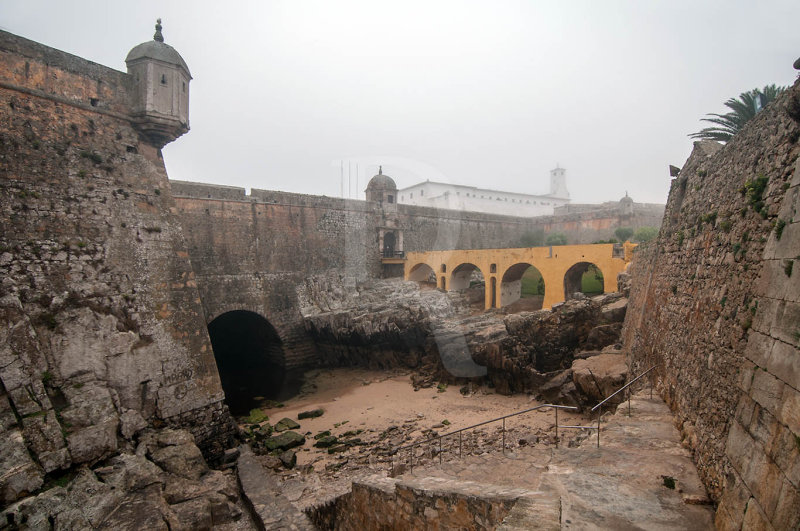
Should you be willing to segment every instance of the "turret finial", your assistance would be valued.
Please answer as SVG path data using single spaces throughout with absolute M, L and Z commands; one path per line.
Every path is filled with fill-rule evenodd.
M 379 175 L 382 175 L 382 165 L 379 165 Z
M 153 38 L 154 40 L 160 42 L 164 43 L 164 38 L 162 34 L 162 31 L 161 18 L 158 18 L 155 26 L 155 30 L 156 30 Z

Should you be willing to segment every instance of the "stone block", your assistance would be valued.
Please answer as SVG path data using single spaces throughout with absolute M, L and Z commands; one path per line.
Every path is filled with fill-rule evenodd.
M 800 350 L 796 346 L 779 341 L 775 341 L 770 352 L 769 359 L 766 365 L 768 371 L 796 390 L 800 390 Z M 800 323 L 797 324 L 800 328 Z
M 767 455 L 761 447 L 757 447 L 756 451 L 749 456 L 747 465 L 743 473 L 742 478 L 758 503 L 767 515 L 773 514 L 779 498 L 783 479 L 783 474 Z
M 778 418 L 782 418 L 779 414 L 779 410 L 781 406 L 781 400 L 785 384 L 763 368 L 755 371 L 750 394 L 754 401 Z
M 756 404 L 747 394 L 741 394 L 734 417 L 743 426 L 749 426 L 753 418 Z
M 796 435 L 784 426 L 780 424 L 778 433 L 770 450 L 770 455 L 773 459 L 778 467 L 783 471 L 787 478 L 796 488 L 800 488 L 800 445 Z
M 748 432 L 764 449 L 768 449 L 772 446 L 774 439 L 778 433 L 780 424 L 776 418 L 764 408 L 756 405 L 748 427 Z
M 796 434 L 800 434 L 800 392 L 788 386 L 784 386 L 784 390 L 780 406 L 780 411 L 776 416 L 787 425 L 790 430 Z
M 775 341 L 775 339 L 766 334 L 754 331 L 750 333 L 744 354 L 746 358 L 753 362 L 757 367 L 766 367 Z
M 769 298 L 761 298 L 759 302 L 758 308 L 752 323 L 752 329 L 767 334 L 772 335 L 772 327 L 783 307 L 783 303 L 777 300 Z
M 800 186 L 792 186 L 785 193 L 779 213 L 779 217 L 787 220 L 794 218 L 797 222 L 796 215 L 800 210 Z
M 800 490 L 794 485 L 787 481 L 783 481 L 782 487 L 777 504 L 771 519 L 771 523 L 775 529 L 796 529 L 800 528 Z
M 744 480 L 745 476 L 745 472 L 749 462 L 749 457 L 757 451 L 757 446 L 754 440 L 743 426 L 734 421 L 731 425 L 726 444 L 726 453 L 732 465 L 739 475 Z
M 800 303 L 789 301 L 782 301 L 777 304 L 775 317 L 770 328 L 770 335 L 786 343 L 792 344 L 796 344 L 798 340 L 797 335 L 800 330 Z
M 751 494 L 735 471 L 730 474 L 718 506 L 715 517 L 715 526 L 718 530 L 725 531 L 738 531 L 742 528 L 742 524 L 746 507 L 751 495 Z
M 740 373 L 739 383 L 742 390 L 746 393 L 750 390 L 755 374 L 755 370 L 760 370 L 756 365 L 749 361 L 745 360 L 742 365 Z
M 771 530 L 773 529 L 764 511 L 755 499 L 756 498 L 750 498 L 746 508 L 746 510 L 742 524 L 742 530 Z

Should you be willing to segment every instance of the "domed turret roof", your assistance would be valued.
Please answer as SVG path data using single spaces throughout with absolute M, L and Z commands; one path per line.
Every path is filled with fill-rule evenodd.
M 379 166 L 379 173 L 372 178 L 369 182 L 367 186 L 367 190 L 397 190 L 396 184 L 392 178 L 382 173 L 382 166 Z
M 627 204 L 632 204 L 634 201 L 628 194 L 626 190 L 626 195 L 622 198 L 620 199 L 620 203 Z
M 156 31 L 152 40 L 138 45 L 131 49 L 125 60 L 128 63 L 144 58 L 154 59 L 168 63 L 178 65 L 183 68 L 191 78 L 191 75 L 188 67 L 184 60 L 176 50 L 169 45 L 165 44 L 161 30 L 161 19 L 157 19 Z

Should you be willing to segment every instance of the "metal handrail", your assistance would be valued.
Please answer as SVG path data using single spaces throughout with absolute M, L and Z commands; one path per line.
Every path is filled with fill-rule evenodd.
M 559 428 L 585 429 L 596 430 L 597 436 L 597 446 L 600 447 L 600 423 L 602 415 L 598 413 L 597 426 L 564 425 L 558 426 L 558 409 L 568 409 L 575 410 L 579 407 L 550 404 L 541 404 L 541 405 L 478 423 L 450 432 L 438 435 L 425 440 L 396 448 L 389 454 L 392 458 L 392 472 L 394 472 L 394 456 L 402 450 L 411 449 L 409 462 L 411 471 L 413 472 L 413 449 L 418 446 L 432 444 L 438 440 L 439 446 L 439 461 L 442 462 L 442 439 L 459 434 L 459 457 L 461 453 L 462 443 L 461 434 L 466 431 L 495 422 L 503 421 L 503 432 L 502 451 L 505 452 L 505 419 L 549 407 L 554 409 L 555 413 L 556 447 L 558 447 L 559 438 L 558 433 Z M 656 364 L 646 370 L 600 402 L 589 411 L 593 412 L 603 406 L 608 400 L 625 390 L 656 368 Z
M 481 422 L 450 432 L 438 435 L 425 440 L 396 448 L 390 455 L 392 456 L 392 470 L 394 470 L 394 456 L 402 450 L 411 449 L 410 456 L 410 468 L 413 472 L 413 448 L 419 446 L 432 444 L 438 440 L 439 444 L 439 459 L 441 464 L 442 457 L 441 439 L 459 434 L 459 453 L 461 453 L 461 433 L 485 425 L 495 422 L 503 421 L 503 453 L 505 450 L 505 419 L 533 411 L 549 407 L 554 408 L 556 415 L 556 446 L 558 443 L 558 409 L 568 409 L 575 410 L 579 407 L 550 404 L 541 404 L 541 405 L 531 408 Z
M 657 367 L 654 365 L 626 384 L 593 407 L 590 411 L 593 412 L 600 407 L 606 402 L 619 393 L 626 389 L 634 383 Z

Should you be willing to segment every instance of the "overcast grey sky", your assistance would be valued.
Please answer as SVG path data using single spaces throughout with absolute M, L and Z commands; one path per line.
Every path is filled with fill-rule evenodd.
M 340 195 L 340 159 L 360 168 L 358 198 L 380 162 L 401 188 L 426 179 L 529 193 L 547 193 L 550 170 L 558 164 L 567 169 L 567 183 L 574 203 L 619 199 L 627 190 L 636 201 L 665 203 L 669 184 L 668 164 L 682 165 L 693 145 L 687 134 L 704 127 L 699 119 L 709 112 L 724 112 L 724 100 L 768 83 L 789 84 L 797 77 L 791 63 L 800 56 L 799 1 L 638 1 L 300 0 L 233 2 L 207 1 L 76 1 L 0 0 L 0 28 L 122 71 L 128 49 L 151 38 L 156 17 L 163 19 L 165 41 L 179 51 L 191 68 L 190 132 L 163 149 L 170 178 L 335 196 Z

